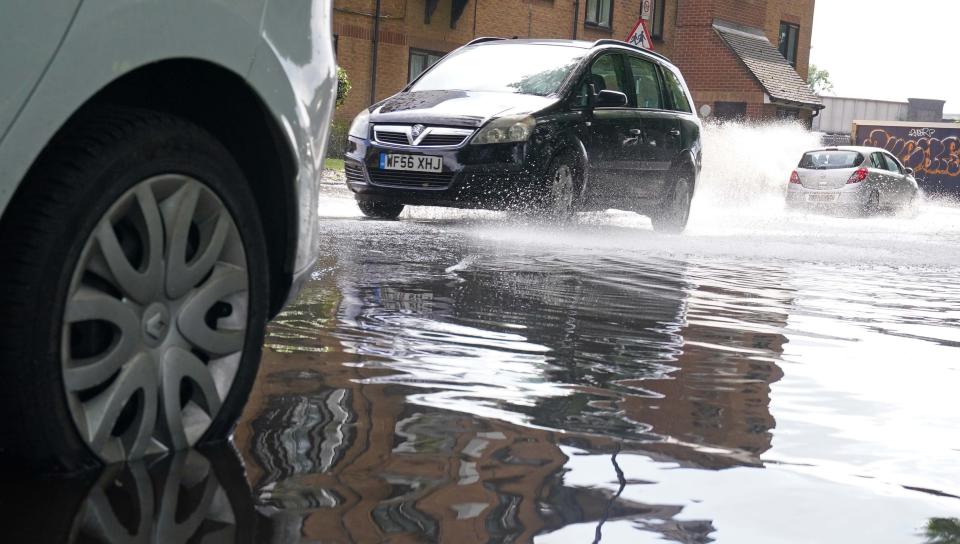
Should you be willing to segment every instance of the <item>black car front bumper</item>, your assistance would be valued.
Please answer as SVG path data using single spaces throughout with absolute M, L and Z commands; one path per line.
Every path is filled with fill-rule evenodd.
M 466 208 L 515 209 L 524 208 L 542 193 L 546 161 L 526 143 L 498 144 L 477 146 L 467 145 L 457 148 L 435 148 L 427 149 L 386 147 L 373 142 L 351 138 L 345 160 L 345 170 L 348 187 L 361 198 L 409 204 Z M 434 156 L 443 158 L 443 171 L 436 173 L 427 173 L 380 169 L 381 153 Z

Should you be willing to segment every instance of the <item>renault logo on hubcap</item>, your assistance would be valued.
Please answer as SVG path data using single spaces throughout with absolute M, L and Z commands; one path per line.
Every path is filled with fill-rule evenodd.
M 411 136 L 412 134 L 412 140 L 416 141 L 426 128 L 423 124 L 417 124 L 412 127 Z
M 165 338 L 170 322 L 169 312 L 165 305 L 158 303 L 154 303 L 145 310 L 142 319 L 142 328 L 144 341 L 150 346 L 154 346 L 158 344 Z

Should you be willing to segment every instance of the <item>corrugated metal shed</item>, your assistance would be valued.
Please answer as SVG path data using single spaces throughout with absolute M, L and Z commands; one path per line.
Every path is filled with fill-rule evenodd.
M 909 106 L 908 102 L 898 102 L 853 98 L 820 96 L 825 106 L 818 116 L 813 119 L 812 130 L 832 134 L 850 134 L 853 121 L 857 119 L 867 119 L 883 121 L 901 121 L 907 118 Z

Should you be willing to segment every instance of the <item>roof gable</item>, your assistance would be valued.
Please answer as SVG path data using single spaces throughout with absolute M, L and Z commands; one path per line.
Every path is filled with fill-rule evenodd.
M 715 20 L 713 27 L 720 37 L 743 63 L 773 101 L 799 104 L 819 109 L 823 108 L 823 103 L 772 43 L 757 29 L 730 26 Z

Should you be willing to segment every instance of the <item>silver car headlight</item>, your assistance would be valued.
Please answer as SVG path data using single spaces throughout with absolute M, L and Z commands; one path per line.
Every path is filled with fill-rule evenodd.
M 536 123 L 535 119 L 530 116 L 509 116 L 492 120 L 487 125 L 480 129 L 471 141 L 472 145 L 524 142 L 528 140 L 532 134 Z
M 369 121 L 370 115 L 368 110 L 364 109 L 355 117 L 350 126 L 348 135 L 354 137 L 361 139 L 367 139 L 369 135 Z

